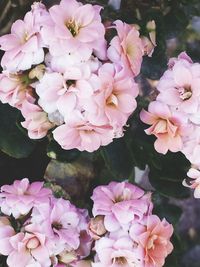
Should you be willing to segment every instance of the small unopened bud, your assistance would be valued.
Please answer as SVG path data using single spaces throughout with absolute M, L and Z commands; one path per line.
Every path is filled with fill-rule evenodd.
M 146 24 L 147 31 L 148 30 L 149 31 L 155 31 L 156 29 L 156 25 L 154 20 L 150 21 Z
M 32 69 L 29 73 L 29 78 L 31 79 L 35 79 L 36 77 L 39 81 L 43 76 L 45 71 L 45 65 L 41 64 Z
M 31 238 L 29 241 L 28 241 L 26 245 L 27 249 L 36 249 L 40 244 L 40 242 L 38 238 L 36 237 Z
M 91 219 L 89 225 L 89 230 L 90 230 L 92 234 L 94 234 L 93 238 L 96 239 L 97 239 L 101 236 L 105 234 L 107 231 L 104 225 L 104 216 L 100 215 L 96 216 L 96 217 Z
M 77 260 L 77 256 L 75 252 L 73 251 L 69 252 L 65 251 L 61 253 L 58 258 L 59 258 L 59 262 L 66 264 L 72 263 L 73 261 Z
M 147 29 L 149 33 L 149 36 L 150 40 L 155 48 L 156 44 L 156 25 L 154 20 L 150 21 L 149 21 L 146 26 Z
M 0 227 L 7 226 L 5 225 L 10 225 L 10 223 L 9 219 L 5 216 L 1 216 L 0 219 Z

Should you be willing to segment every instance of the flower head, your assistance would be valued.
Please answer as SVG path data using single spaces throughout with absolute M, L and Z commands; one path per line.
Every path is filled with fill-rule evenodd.
M 199 82 L 200 82 L 200 63 L 192 63 L 188 58 L 188 56 L 182 53 L 178 58 L 172 62 L 172 59 L 169 64 L 170 68 L 164 74 L 160 80 L 158 84 L 157 88 L 160 92 L 157 98 L 157 100 L 161 101 L 172 107 L 176 108 L 176 110 L 189 114 L 195 114 L 198 109 L 200 98 Z
M 161 222 L 160 220 L 156 215 L 152 215 L 147 217 L 147 223 L 144 225 L 140 224 L 136 225 L 133 224 L 130 230 L 130 235 L 139 245 L 143 247 L 144 251 L 144 257 L 145 267 L 151 267 L 153 266 L 158 267 L 162 267 L 164 264 L 166 256 L 171 253 L 173 249 L 173 245 L 170 241 L 170 239 L 173 233 L 173 228 L 164 218 Z
M 144 131 L 149 135 L 154 134 L 157 138 L 154 144 L 155 149 L 160 153 L 166 154 L 168 150 L 173 151 L 171 152 L 176 152 L 181 150 L 183 146 L 183 136 L 187 134 L 190 130 L 190 126 L 187 119 L 183 114 L 179 112 L 171 111 L 169 107 L 164 103 L 157 101 L 155 101 L 150 103 L 148 110 L 148 112 L 144 110 L 141 111 L 140 116 L 141 120 L 145 123 L 151 125 L 151 127 Z
M 91 198 L 94 202 L 93 209 L 93 216 L 101 215 L 105 216 L 104 219 L 104 223 L 106 230 L 110 231 L 110 232 L 118 230 L 121 226 L 126 228 L 133 220 L 142 220 L 144 216 L 148 214 L 150 210 L 151 206 L 151 200 L 145 197 L 144 191 L 133 185 L 129 183 L 125 182 L 119 183 L 115 182 L 111 182 L 108 186 L 100 186 L 95 189 Z
M 139 74 L 144 53 L 144 49 L 142 41 L 139 36 L 139 33 L 135 27 L 122 22 L 122 21 L 118 20 L 114 22 L 116 30 L 117 30 L 117 36 L 112 39 L 108 51 L 108 58 L 113 62 L 117 63 L 122 62 L 122 66 L 129 70 L 130 73 L 135 76 Z
M 42 201 L 47 201 L 48 199 L 52 194 L 52 193 L 49 189 L 43 188 L 43 183 L 41 182 L 34 182 L 30 184 L 28 179 L 26 178 L 25 178 L 20 181 L 21 180 L 17 180 L 11 185 L 5 185 L 1 187 L 0 200 L 1 205 L 1 210 L 4 214 L 9 215 L 13 214 L 12 215 L 16 218 L 20 218 L 18 217 L 28 214 L 30 210 L 34 207 L 35 204 Z

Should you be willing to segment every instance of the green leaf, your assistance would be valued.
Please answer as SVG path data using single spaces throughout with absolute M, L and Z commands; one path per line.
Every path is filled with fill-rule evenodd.
M 154 207 L 154 212 L 159 215 L 160 218 L 166 218 L 167 221 L 174 225 L 176 225 L 178 222 L 182 213 L 182 209 L 177 206 L 170 204 L 164 203 L 163 205 L 159 205 Z
M 134 162 L 132 158 L 131 152 L 127 144 L 126 143 L 124 138 L 116 139 L 109 145 L 100 149 L 101 153 L 105 162 L 106 166 L 110 172 L 113 177 L 112 178 L 119 181 L 123 180 L 128 179 L 132 180 L 133 179 L 132 175 L 134 175 L 134 171 L 133 170 L 134 166 Z
M 171 239 L 172 245 L 173 243 L 174 248 L 173 252 L 166 258 L 166 261 L 164 267 L 178 267 L 183 265 L 181 265 L 182 253 L 184 252 L 185 248 L 185 243 L 183 239 L 181 239 L 180 235 L 175 231 Z
M 78 150 L 77 149 L 67 150 L 62 149 L 61 146 L 55 141 L 53 140 L 48 144 L 47 149 L 47 154 L 49 158 L 55 159 L 62 162 L 71 162 L 78 158 L 80 156 L 81 152 Z
M 174 181 L 172 178 L 168 177 L 163 171 L 162 175 L 151 170 L 150 171 L 149 176 L 149 180 L 151 184 L 158 192 L 164 196 L 169 197 L 181 198 L 185 198 L 189 197 L 189 189 L 183 186 L 181 181 Z
M 174 254 L 169 255 L 166 259 L 166 261 L 164 267 L 179 267 L 180 266 L 177 258 L 176 254 L 172 253 Z
M 170 12 L 164 17 L 164 21 L 165 25 L 164 29 L 166 36 L 167 39 L 173 38 L 179 36 L 187 26 L 189 22 L 189 20 L 184 11 L 182 8 L 178 7 L 175 4 L 175 8 L 173 5 Z
M 24 134 L 20 131 L 16 124 L 17 118 L 19 115 L 19 111 L 13 108 L 8 105 L 2 104 L 0 104 L 0 116 L 1 120 L 0 127 L 0 150 L 12 157 L 17 158 L 25 158 L 29 156 L 31 154 L 35 147 L 35 142 L 31 140 Z

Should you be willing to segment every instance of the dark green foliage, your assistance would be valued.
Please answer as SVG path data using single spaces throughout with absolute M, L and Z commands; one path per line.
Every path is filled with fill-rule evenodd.
M 81 152 L 76 149 L 68 150 L 63 150 L 59 144 L 56 141 L 52 140 L 51 140 L 48 145 L 47 148 L 47 154 L 50 158 L 58 160 L 64 162 L 70 162 L 76 159 L 81 153 Z
M 19 115 L 19 111 L 7 105 L 0 104 L 0 116 L 1 120 L 0 127 L 0 150 L 9 155 L 16 158 L 25 158 L 29 156 L 34 149 L 35 145 L 35 143 L 31 140 L 23 133 L 19 129 L 16 124 L 17 120 L 17 118 Z

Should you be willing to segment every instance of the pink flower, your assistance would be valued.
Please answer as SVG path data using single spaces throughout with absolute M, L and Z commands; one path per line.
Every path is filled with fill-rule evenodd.
M 59 5 L 55 5 L 49 9 L 50 14 L 55 26 L 53 27 L 45 27 L 42 34 L 44 40 L 50 47 L 50 53 L 55 56 L 73 52 L 77 50 L 82 53 L 90 47 L 91 55 L 93 50 L 97 48 L 99 52 L 98 46 L 100 41 L 100 47 L 104 47 L 102 45 L 104 38 L 105 30 L 103 25 L 101 22 L 100 12 L 101 8 L 98 6 L 93 6 L 89 4 L 84 5 L 79 2 L 75 0 L 62 0 Z M 87 16 L 84 15 L 87 14 Z
M 43 188 L 43 183 L 41 182 L 33 182 L 31 185 L 28 180 L 29 179 L 25 178 L 20 181 L 21 180 L 17 180 L 11 185 L 5 185 L 1 187 L 0 200 L 1 211 L 5 214 L 10 216 L 12 214 L 15 218 L 19 218 L 21 216 L 28 214 L 31 209 L 39 202 L 48 200 L 52 193 L 49 189 Z
M 53 56 L 49 54 L 46 55 L 45 61 L 46 61 L 48 66 L 55 72 L 63 73 L 66 80 L 72 80 L 87 79 L 90 77 L 91 73 L 97 71 L 101 63 L 97 57 L 91 56 L 91 51 L 87 46 L 84 51 L 84 53 L 80 54 L 79 51 L 74 51 L 70 53 L 71 54 L 66 53 L 60 56 Z
M 151 210 L 152 205 L 150 199 L 144 195 L 144 191 L 137 187 L 129 183 L 125 182 L 118 183 L 116 182 L 112 182 L 105 186 L 99 186 L 94 189 L 92 197 L 91 197 L 94 203 L 92 212 L 94 216 L 101 215 L 105 215 L 104 223 L 106 230 L 112 232 L 117 230 L 121 227 L 126 227 L 134 220 L 138 221 L 143 219 Z
M 68 121 L 64 124 L 56 128 L 53 132 L 54 139 L 60 144 L 63 149 L 71 149 L 76 148 L 81 151 L 85 150 L 89 152 L 92 152 L 96 150 L 101 146 L 107 145 L 111 142 L 114 137 L 113 129 L 110 125 L 96 126 L 91 124 L 86 121 L 80 113 L 76 114 L 74 113 Z
M 44 59 L 43 43 L 42 43 L 39 31 L 40 31 L 40 25 L 35 24 L 35 18 L 34 14 L 30 10 L 25 16 L 24 20 L 18 20 L 14 22 L 11 28 L 11 34 L 7 34 L 1 37 L 0 38 L 0 45 L 1 49 L 5 51 L 5 53 L 1 61 L 2 66 L 12 72 L 16 72 L 18 71 L 30 69 L 32 65 L 41 63 Z
M 0 219 L 0 254 L 5 256 L 9 255 L 12 251 L 13 249 L 9 241 L 11 237 L 15 235 L 16 234 L 13 228 L 10 223 L 10 222 L 8 218 L 4 216 L 1 216 Z
M 77 211 L 79 215 L 79 228 L 78 226 L 80 233 L 80 244 L 77 250 L 76 249 L 76 253 L 78 257 L 78 259 L 83 259 L 89 256 L 91 252 L 91 246 L 93 241 L 90 235 L 88 227 L 89 222 L 90 218 L 89 219 L 88 211 L 85 209 L 77 209 Z
M 194 197 L 196 198 L 200 198 L 200 171 L 194 168 L 190 168 L 188 172 L 187 173 L 188 178 L 187 178 L 183 181 L 183 185 L 187 187 L 191 187 L 189 188 L 194 189 Z
M 49 202 L 37 206 L 33 211 L 31 223 L 40 224 L 42 228 L 44 233 L 49 237 L 53 239 L 57 242 L 58 248 L 61 247 L 61 252 L 64 247 L 69 251 L 74 250 L 78 248 L 80 243 L 79 236 L 78 226 L 80 221 L 79 219 L 79 215 L 75 207 L 71 205 L 69 201 L 63 199 L 55 200 L 57 199 L 52 199 L 51 203 Z
M 168 150 L 173 151 L 171 152 L 176 152 L 181 150 L 183 146 L 183 141 L 182 139 L 185 134 L 186 136 L 190 129 L 190 125 L 188 124 L 187 117 L 183 114 L 179 112 L 172 112 L 168 106 L 164 103 L 158 101 L 150 102 L 149 109 L 148 107 L 149 112 L 142 110 L 140 114 L 140 118 L 143 122 L 152 126 L 144 131 L 149 135 L 154 134 L 157 138 L 154 144 L 155 149 L 160 153 L 166 154 Z
M 164 73 L 158 84 L 157 88 L 160 92 L 157 98 L 157 100 L 161 101 L 173 107 L 182 112 L 190 114 L 195 114 L 198 109 L 200 98 L 199 84 L 200 82 L 200 64 L 196 63 L 192 63 L 186 58 L 187 54 L 183 56 L 183 52 L 181 56 L 172 62 L 172 59 L 169 64 L 171 68 Z
M 64 259 L 60 262 L 68 263 L 76 261 L 79 258 L 84 258 L 90 254 L 91 240 L 90 236 L 87 232 L 88 222 L 88 214 L 86 210 L 80 210 L 71 204 L 68 200 L 52 198 L 50 202 L 42 203 L 38 204 L 33 210 L 31 217 L 30 223 L 34 226 L 35 225 L 40 225 L 40 231 L 44 233 L 54 243 L 53 247 L 54 255 L 59 255 L 59 259 L 61 258 Z
M 51 73 L 46 73 L 41 80 L 36 86 L 36 91 L 39 96 L 38 104 L 51 116 L 52 113 L 59 112 L 60 114 L 67 123 L 69 117 L 71 117 L 71 113 L 76 109 L 82 111 L 83 109 L 83 103 L 85 103 L 85 99 L 91 98 L 99 83 L 98 77 L 94 74 L 88 75 L 91 76 L 87 79 L 70 80 L 66 80 L 60 73 L 55 72 Z
M 25 119 L 25 121 L 21 123 L 23 127 L 27 129 L 28 131 L 28 136 L 32 139 L 39 139 L 45 137 L 50 129 L 54 127 L 54 124 L 51 123 L 48 118 L 46 113 L 37 105 L 29 103 L 28 101 L 24 101 L 21 112 Z
M 36 91 L 39 97 L 38 104 L 42 107 L 44 111 L 48 113 L 52 113 L 58 110 L 57 104 L 57 100 L 67 91 L 67 87 L 66 82 L 64 78 L 60 73 L 54 72 L 52 73 L 45 73 L 43 77 L 40 81 L 40 82 L 36 84 Z
M 96 240 L 95 246 L 95 250 L 97 254 L 97 258 L 93 264 L 92 262 L 92 267 L 136 267 L 134 266 L 142 267 L 142 251 L 137 248 L 135 248 L 133 243 L 129 236 L 126 235 L 116 239 L 112 237 L 113 238 L 104 237 L 97 241 Z
M 23 233 L 21 232 L 10 238 L 10 242 L 13 248 L 13 250 L 9 255 L 7 259 L 7 263 L 9 267 L 14 267 L 12 266 L 21 267 L 33 266 L 42 267 L 50 267 L 51 265 L 50 253 L 48 247 L 46 236 L 44 234 L 37 232 L 27 232 Z
M 172 69 L 176 62 L 180 61 L 184 61 L 182 62 L 187 61 L 184 63 L 188 64 L 187 62 L 191 63 L 191 64 L 193 63 L 192 59 L 188 56 L 186 52 L 181 52 L 176 59 L 176 57 L 174 57 L 169 59 L 168 66 L 169 69 Z
M 123 66 L 131 72 L 131 74 L 135 76 L 139 74 L 141 66 L 142 60 L 142 58 L 144 54 L 144 50 L 143 46 L 142 41 L 139 36 L 139 33 L 134 26 L 129 25 L 119 20 L 118 20 L 114 22 L 116 30 L 118 35 L 111 40 L 110 46 L 108 49 L 108 57 L 111 61 L 115 63 L 119 63 L 122 62 L 122 66 Z
M 183 147 L 181 151 L 191 163 L 192 164 L 198 167 L 200 167 L 200 160 L 199 156 L 200 150 L 200 130 L 198 125 L 195 125 L 191 134 L 187 135 L 184 139 Z
M 144 257 L 145 267 L 162 267 L 164 264 L 166 256 L 171 253 L 173 249 L 173 244 L 169 241 L 173 233 L 173 228 L 171 224 L 170 224 L 164 219 L 161 221 L 156 215 L 152 215 L 147 217 L 147 225 L 137 224 L 135 225 L 133 224 L 130 230 L 130 235 L 139 245 L 143 247 L 144 251 Z
M 32 96 L 33 92 L 32 93 L 33 89 L 29 86 L 27 85 L 23 82 L 23 78 L 22 75 L 19 75 L 2 73 L 1 75 L 0 73 L 0 100 L 4 103 L 10 103 L 8 104 L 19 109 L 21 109 L 23 102 L 27 99 L 29 102 L 34 103 L 36 99 Z
M 98 74 L 101 82 L 101 86 L 88 101 L 86 101 L 84 108 L 88 112 L 87 117 L 92 124 L 99 125 L 108 123 L 114 127 L 123 127 L 126 123 L 130 115 L 136 108 L 137 104 L 135 99 L 138 94 L 138 89 L 137 85 L 132 78 L 126 76 L 120 77 L 119 73 L 115 69 L 115 65 L 107 63 L 100 67 Z
M 45 5 L 40 2 L 34 2 L 31 7 L 31 9 L 34 19 L 34 24 L 37 25 L 38 28 L 41 29 L 41 27 L 48 25 L 49 26 L 53 26 L 53 22 L 49 14 L 49 13 L 46 8 Z

